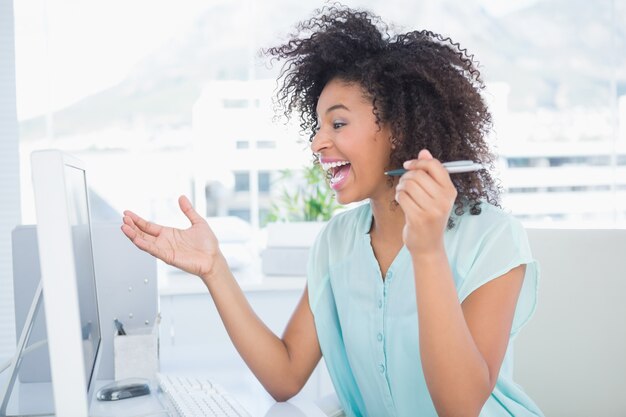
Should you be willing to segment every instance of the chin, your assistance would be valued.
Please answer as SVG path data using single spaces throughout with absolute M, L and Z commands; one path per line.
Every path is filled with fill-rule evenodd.
M 339 204 L 344 205 L 364 200 L 366 198 L 358 198 L 358 196 L 350 195 L 349 194 L 345 192 L 341 193 L 342 192 L 336 192 L 336 200 Z
M 354 202 L 353 201 L 344 197 L 337 195 L 336 198 L 336 200 L 339 204 L 344 205 L 348 204 L 352 202 Z

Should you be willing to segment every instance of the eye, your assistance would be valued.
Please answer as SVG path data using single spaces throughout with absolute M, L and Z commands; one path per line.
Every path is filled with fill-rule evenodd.
M 338 129 L 346 125 L 346 123 L 344 122 L 339 121 L 335 121 L 334 123 L 333 121 L 333 127 L 334 129 Z

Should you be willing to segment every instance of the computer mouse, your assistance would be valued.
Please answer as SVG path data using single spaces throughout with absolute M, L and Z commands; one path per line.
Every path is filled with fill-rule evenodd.
M 149 380 L 137 378 L 132 378 L 123 380 L 116 381 L 103 387 L 97 391 L 96 398 L 101 401 L 113 401 L 136 397 L 150 394 Z

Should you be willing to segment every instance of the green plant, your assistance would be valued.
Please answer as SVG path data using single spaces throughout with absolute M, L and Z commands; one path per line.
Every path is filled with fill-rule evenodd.
M 280 177 L 276 182 L 282 184 L 282 189 L 278 201 L 273 203 L 266 219 L 269 222 L 286 221 L 325 221 L 330 219 L 335 211 L 341 207 L 336 201 L 333 193 L 327 184 L 325 173 L 318 164 L 305 166 L 302 171 L 296 172 L 285 170 L 280 171 Z

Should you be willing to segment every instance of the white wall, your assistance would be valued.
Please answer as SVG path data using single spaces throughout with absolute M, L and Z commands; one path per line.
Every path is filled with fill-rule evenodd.
M 12 356 L 15 346 L 15 342 L 11 250 L 11 231 L 20 221 L 20 208 L 18 134 L 18 127 L 16 109 L 15 70 L 15 53 L 13 7 L 13 0 L 0 0 L 0 360 Z
M 626 260 L 623 255 L 626 244 L 626 230 L 527 229 L 533 255 L 540 265 L 540 274 L 537 311 L 515 342 L 515 379 L 533 399 L 547 417 L 622 417 L 626 415 L 626 397 L 623 392 L 626 385 L 626 304 L 622 299 L 626 288 Z

